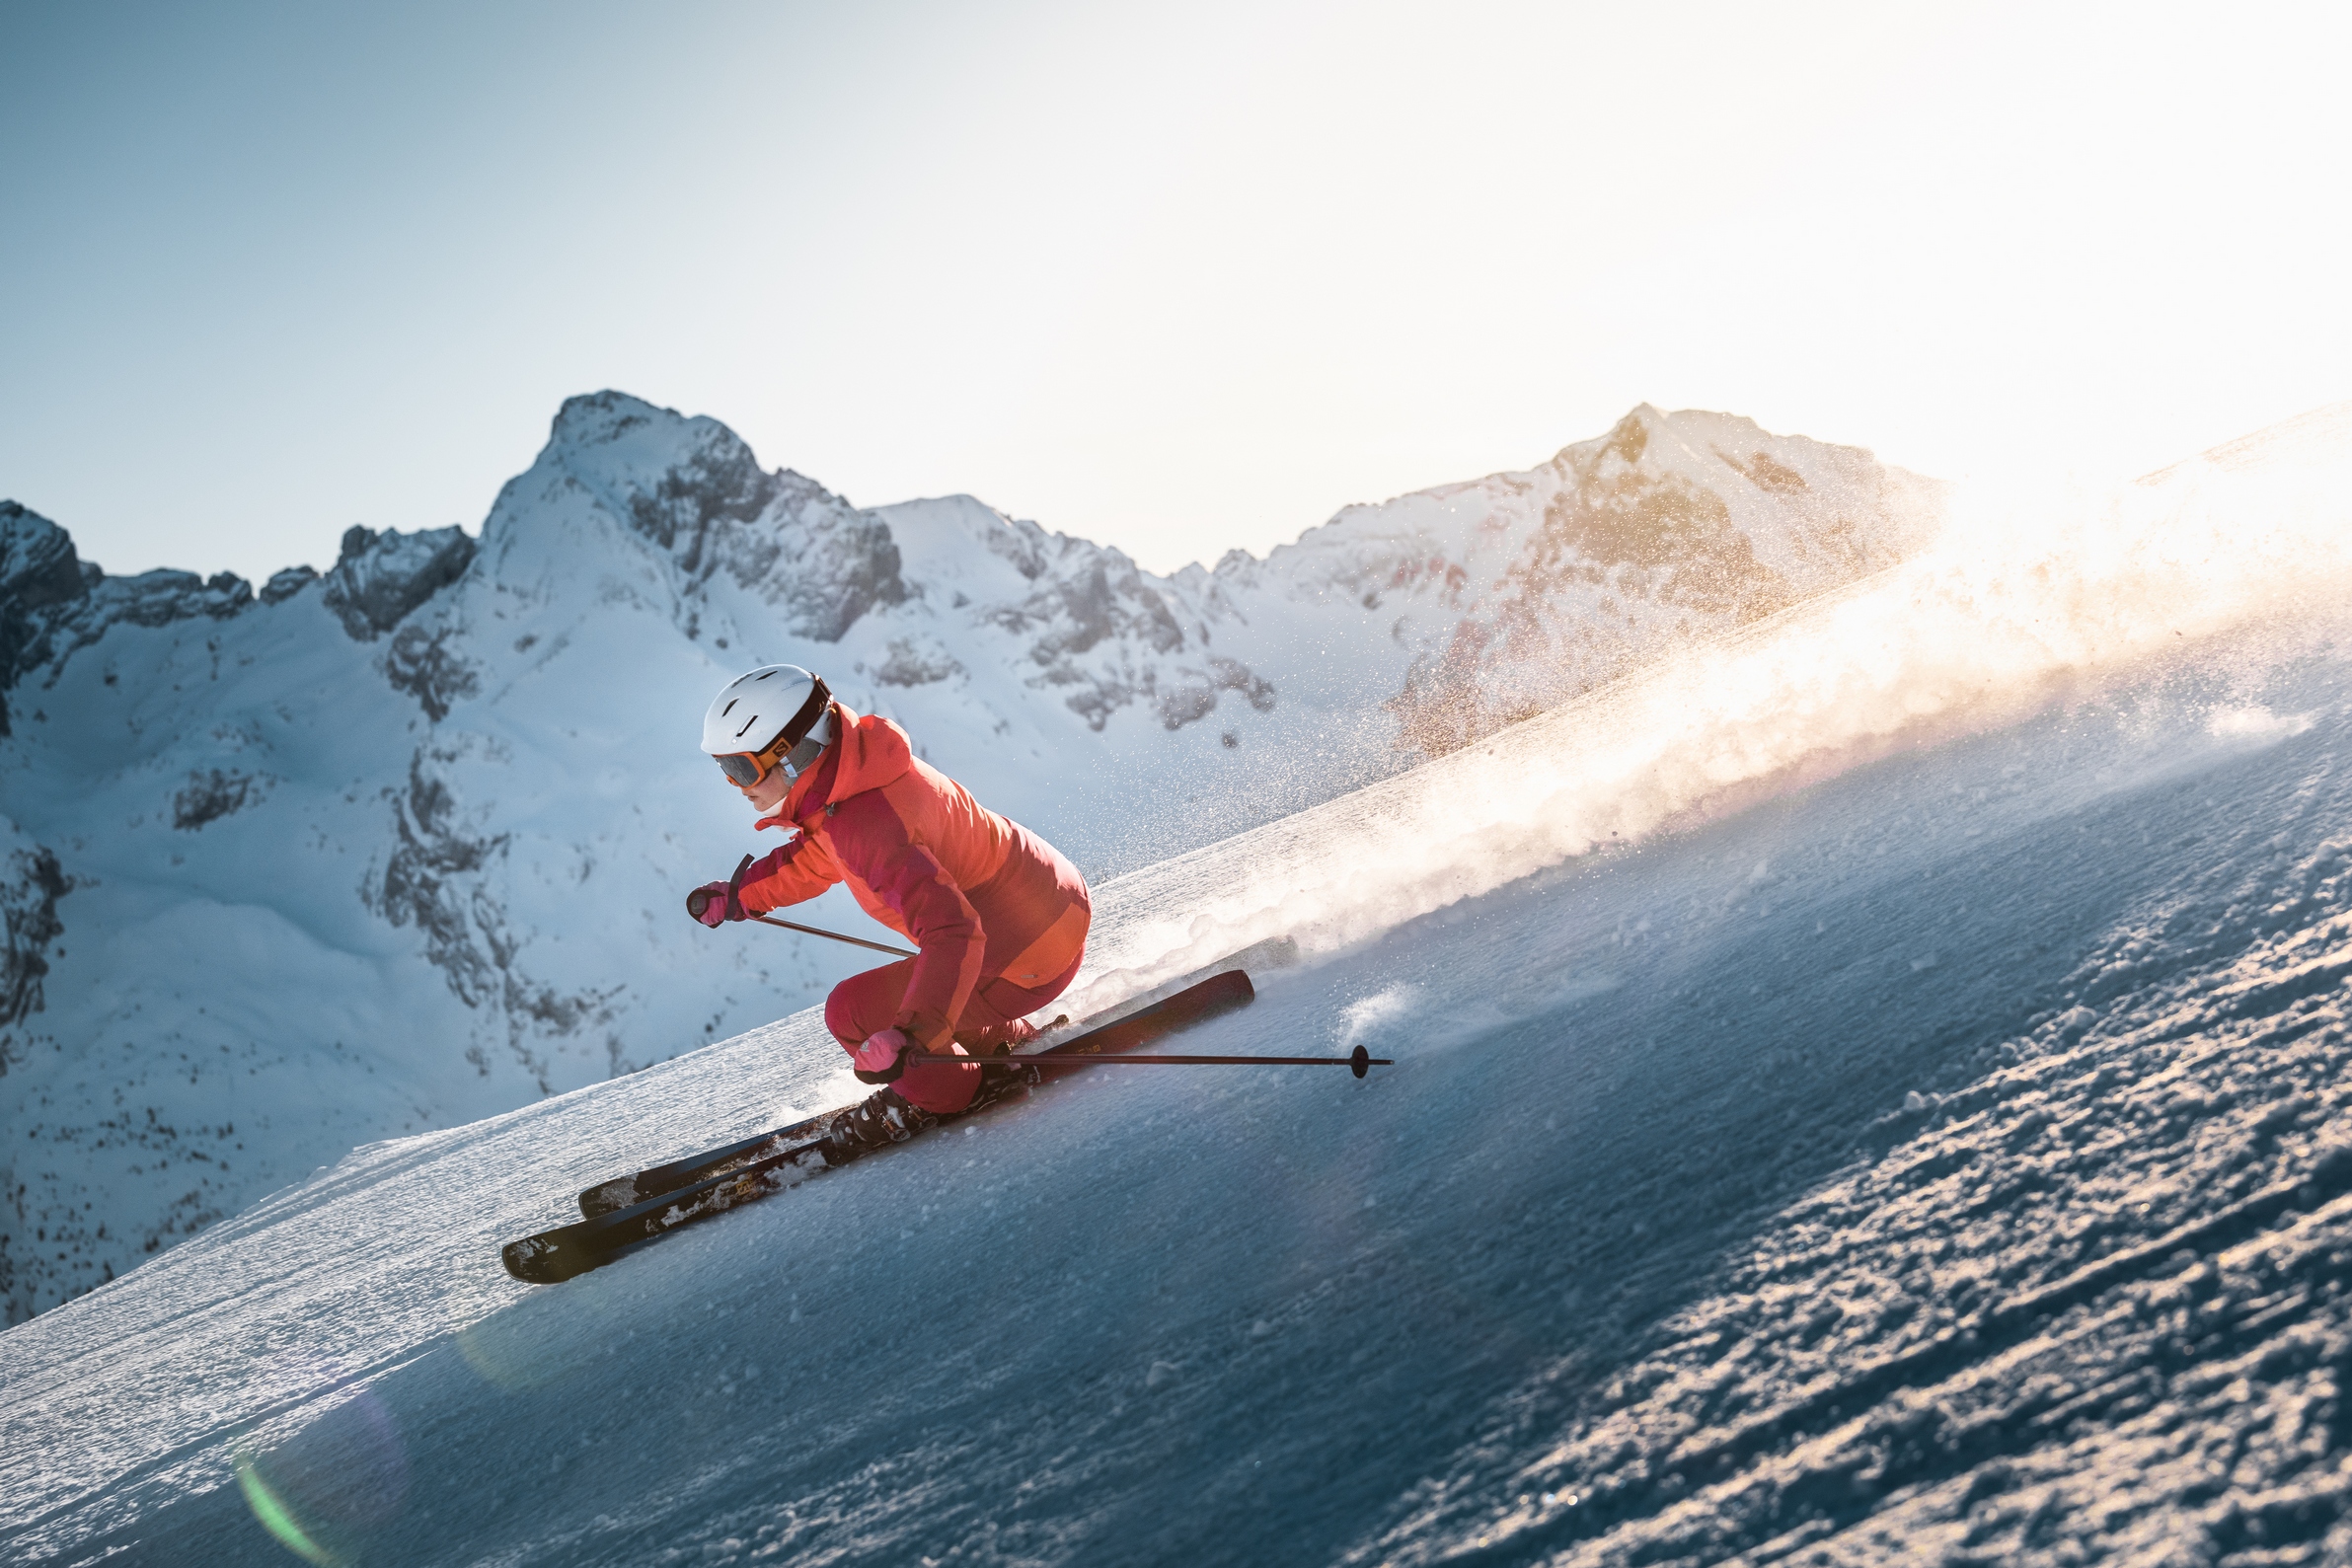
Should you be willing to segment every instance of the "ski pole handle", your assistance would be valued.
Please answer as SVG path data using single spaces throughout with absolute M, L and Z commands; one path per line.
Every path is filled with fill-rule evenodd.
M 706 891 L 699 887 L 688 893 L 687 904 L 690 915 L 697 920 L 701 918 L 708 906 L 710 899 Z

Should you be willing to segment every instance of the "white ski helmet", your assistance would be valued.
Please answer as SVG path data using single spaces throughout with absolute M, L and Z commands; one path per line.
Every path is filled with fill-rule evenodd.
M 703 749 L 718 760 L 730 781 L 747 789 L 756 784 L 773 768 L 781 768 L 790 781 L 813 765 L 833 736 L 829 690 L 821 678 L 794 664 L 776 664 L 759 667 L 726 684 L 712 702 L 704 721 Z

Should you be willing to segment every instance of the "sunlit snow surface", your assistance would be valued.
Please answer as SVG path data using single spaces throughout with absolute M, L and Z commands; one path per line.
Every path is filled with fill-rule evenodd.
M 848 1097 L 839 1056 L 809 1016 L 476 1126 L 371 1148 L 0 1340 L 0 1556 L 34 1562 L 292 1562 L 261 1521 L 322 1562 L 388 1563 L 1769 1561 L 2278 1561 L 2351 1547 L 2352 1160 L 2342 982 L 2352 971 L 2352 647 L 2339 640 L 2352 520 L 2339 418 L 2108 500 L 1990 514 L 1918 562 L 1434 767 L 1108 886 L 1084 1002 L 1109 1002 L 1272 933 L 1297 936 L 1305 957 L 1186 1048 L 1284 1052 L 1367 1043 L 1400 1063 L 1359 1084 L 1341 1073 L 1105 1070 L 685 1232 L 563 1287 L 523 1288 L 497 1270 L 497 1241 L 565 1219 L 578 1186 Z

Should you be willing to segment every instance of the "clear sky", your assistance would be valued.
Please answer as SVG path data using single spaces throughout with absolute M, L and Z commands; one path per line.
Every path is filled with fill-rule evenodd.
M 502 481 L 529 463 L 562 397 L 608 386 L 729 422 L 760 452 L 867 504 L 960 490 L 1165 567 L 1288 540 L 1344 504 L 1540 461 L 1640 403 L 1727 410 L 1949 478 L 2058 469 L 2098 480 L 2135 473 L 2352 392 L 2352 94 L 2341 80 L 2348 33 L 2336 7 L 1642 4 L 0 4 L 0 490 L 54 518 L 111 570 L 326 565 L 344 527 L 478 526 Z

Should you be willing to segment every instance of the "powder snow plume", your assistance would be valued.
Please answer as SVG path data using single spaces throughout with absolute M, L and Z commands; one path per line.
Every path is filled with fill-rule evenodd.
M 1962 497 L 1937 544 L 1907 562 L 1695 650 L 1436 762 L 1326 805 L 1109 882 L 1102 888 L 1087 972 L 1070 1001 L 1080 1014 L 1256 942 L 1290 936 L 1309 957 L 1358 943 L 1402 923 L 1585 854 L 1632 846 L 1662 829 L 1816 782 L 1888 752 L 1990 729 L 2087 684 L 2258 629 L 2281 632 L 2330 614 L 2352 587 L 2352 403 L 2317 411 L 2113 491 L 2064 504 L 1988 495 Z

